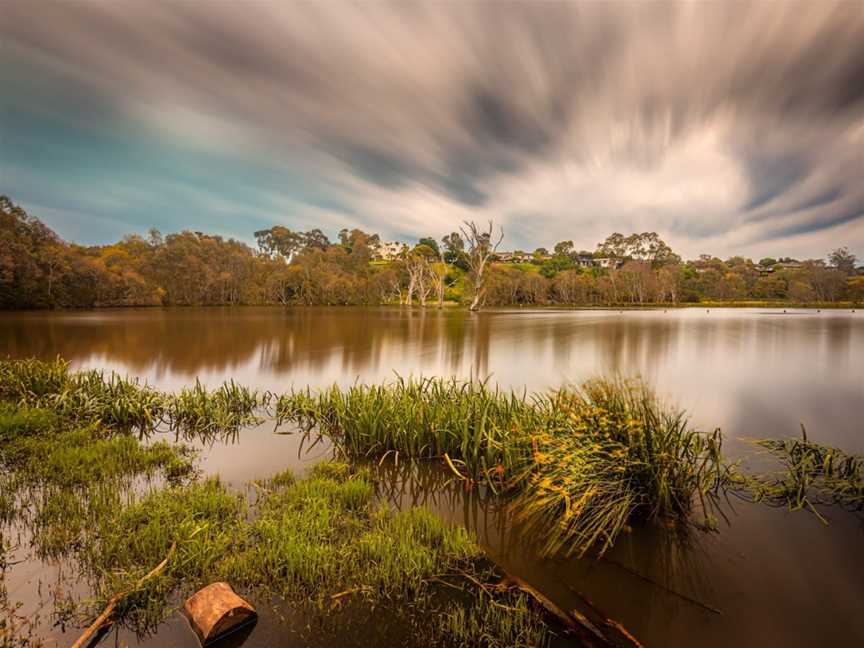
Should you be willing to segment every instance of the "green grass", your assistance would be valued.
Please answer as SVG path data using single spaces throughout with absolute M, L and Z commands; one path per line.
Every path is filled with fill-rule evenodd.
M 282 600 L 300 609 L 318 624 L 337 624 L 343 606 L 348 624 L 360 608 L 365 616 L 382 607 L 394 610 L 402 621 L 421 632 L 429 645 L 451 645 L 459 613 L 472 622 L 460 639 L 471 638 L 472 645 L 511 645 L 513 637 L 546 636 L 549 631 L 540 610 L 525 610 L 514 620 L 489 617 L 488 592 L 455 600 L 437 584 L 440 577 L 469 582 L 492 574 L 474 537 L 462 527 L 452 527 L 425 509 L 391 510 L 379 506 L 370 470 L 333 461 L 315 465 L 307 479 L 297 481 L 287 469 L 256 483 L 258 499 L 251 503 L 246 493 L 231 491 L 216 478 L 197 480 L 190 453 L 182 446 L 145 442 L 126 429 L 128 407 L 106 424 L 96 412 L 103 412 L 101 374 L 89 374 L 83 381 L 73 374 L 35 390 L 31 381 L 40 371 L 32 364 L 10 400 L 0 402 L 0 516 L 26 537 L 32 557 L 67 565 L 78 581 L 90 586 L 88 599 L 56 599 L 54 615 L 68 623 L 86 625 L 115 593 L 124 592 L 169 555 L 165 570 L 133 590 L 117 607 L 115 621 L 142 636 L 155 631 L 187 595 L 213 580 L 227 580 L 252 601 Z M 197 385 L 176 397 L 159 395 L 174 425 L 207 435 L 213 430 L 248 423 L 260 396 L 233 385 L 211 393 Z M 39 642 L 38 629 L 16 614 L 15 602 L 0 601 L 9 626 L 0 629 L 16 641 Z M 95 405 L 82 415 L 71 412 L 68 404 L 95 394 Z M 513 594 L 501 591 L 493 597 L 509 601 Z M 0 559 L 6 561 L 5 535 Z
M 188 436 L 209 437 L 221 433 L 235 433 L 240 427 L 257 423 L 256 409 L 267 404 L 269 396 L 229 381 L 211 391 L 196 381 L 194 386 L 172 395 L 160 392 L 137 380 L 95 370 L 76 372 L 69 371 L 68 363 L 61 360 L 46 362 L 31 360 L 0 360 L 0 400 L 45 410 L 54 415 L 79 424 L 95 422 L 112 429 L 135 430 L 147 434 L 163 424 Z M 0 439 L 4 433 L 0 422 Z
M 375 489 L 368 473 L 337 462 L 318 465 L 305 480 L 297 481 L 284 472 L 271 478 L 251 512 L 242 496 L 230 492 L 216 479 L 159 490 L 98 520 L 98 530 L 85 545 L 80 557 L 103 600 L 113 592 L 122 590 L 169 554 L 170 547 L 176 542 L 176 553 L 164 571 L 127 599 L 121 611 L 123 621 L 141 633 L 154 628 L 172 611 L 170 601 L 177 601 L 212 580 L 228 580 L 245 596 L 258 599 L 274 597 L 318 610 L 317 614 L 331 616 L 334 602 L 348 595 L 368 606 L 393 605 L 397 609 L 416 610 L 431 635 L 437 628 L 449 628 L 447 638 L 455 631 L 453 615 L 463 614 L 476 625 L 487 620 L 487 604 L 483 596 L 443 607 L 433 603 L 434 580 L 444 574 L 459 579 L 462 573 L 486 569 L 481 550 L 473 536 L 463 528 L 449 526 L 427 510 L 414 508 L 394 513 L 375 504 Z M 508 645 L 513 636 L 546 636 L 548 629 L 539 610 L 525 608 L 516 619 L 497 618 L 484 632 L 494 643 L 472 643 L 467 645 Z M 464 637 L 479 636 L 480 626 L 470 627 Z
M 540 620 L 535 605 L 527 596 L 520 593 L 512 593 L 505 596 L 499 596 L 497 601 L 478 593 L 478 601 L 476 605 L 467 607 L 452 603 L 445 611 L 437 633 L 446 645 L 475 646 L 486 648 L 542 648 L 549 645 L 551 638 L 549 630 Z
M 721 457 L 721 433 L 704 434 L 689 428 L 684 412 L 665 406 L 641 381 L 590 381 L 577 388 L 528 396 L 489 389 L 484 383 L 434 379 L 399 380 L 379 386 L 356 385 L 344 390 L 333 387 L 314 394 L 308 391 L 291 392 L 277 401 L 277 415 L 328 436 L 350 458 L 384 457 L 422 459 L 445 458 L 455 475 L 513 494 L 516 517 L 546 540 L 546 553 L 583 553 L 593 546 L 603 553 L 628 523 L 648 519 L 667 518 L 688 521 L 696 500 L 701 500 L 704 513 L 728 476 Z
M 260 420 L 255 415 L 256 408 L 263 403 L 263 397 L 257 392 L 237 384 L 232 380 L 225 383 L 215 390 L 207 390 L 197 379 L 194 387 L 182 389 L 179 393 L 165 397 L 166 405 L 166 416 L 172 427 L 181 430 L 188 435 L 210 435 L 214 433 L 235 431 L 243 426 L 255 424 Z
M 316 393 L 309 390 L 291 392 L 280 397 L 276 404 L 277 418 L 296 422 L 308 429 L 316 428 L 331 438 L 348 457 L 359 458 L 391 456 L 420 459 L 440 458 L 446 455 L 457 464 L 460 471 L 476 480 L 486 479 L 494 485 L 503 468 L 512 466 L 526 436 L 526 431 L 546 424 L 543 412 L 522 396 L 488 388 L 484 383 L 436 379 L 400 380 L 380 385 L 356 385 L 344 390 L 335 386 Z

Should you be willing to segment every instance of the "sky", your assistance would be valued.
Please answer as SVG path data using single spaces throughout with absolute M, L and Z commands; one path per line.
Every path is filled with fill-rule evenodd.
M 532 249 L 571 239 L 578 249 L 592 249 L 611 232 L 656 231 L 685 258 L 701 254 L 819 258 L 843 244 L 864 259 L 864 2 L 704 3 L 482 3 L 210 2 L 3 0 L 0 4 L 0 190 L 69 240 L 98 245 L 155 227 L 164 232 L 199 230 L 254 242 L 253 232 L 276 224 L 328 232 L 357 227 L 397 241 L 446 235 L 467 219 L 503 226 L 504 249 Z

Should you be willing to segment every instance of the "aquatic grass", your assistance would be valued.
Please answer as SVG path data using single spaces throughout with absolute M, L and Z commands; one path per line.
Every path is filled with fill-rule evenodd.
M 391 604 L 414 615 L 414 621 L 427 627 L 431 638 L 443 622 L 444 609 L 430 602 L 436 579 L 444 574 L 459 579 L 465 573 L 488 576 L 488 569 L 475 538 L 464 528 L 450 526 L 428 511 L 414 508 L 397 513 L 375 506 L 375 490 L 368 471 L 331 461 L 314 468 L 307 479 L 298 481 L 282 472 L 265 481 L 252 516 L 242 495 L 229 492 L 217 479 L 157 491 L 98 518 L 98 528 L 84 542 L 79 555 L 99 594 L 94 609 L 114 591 L 120 591 L 165 556 L 176 542 L 176 552 L 162 573 L 126 599 L 118 612 L 120 621 L 141 633 L 153 628 L 170 612 L 171 603 L 211 580 L 227 579 L 248 597 L 279 597 L 330 617 L 346 596 L 372 607 Z M 497 637 L 492 645 L 506 645 L 513 633 L 547 632 L 541 613 L 535 612 L 488 630 L 489 637 Z M 480 602 L 472 598 L 459 603 L 468 610 Z M 468 612 L 469 618 L 484 619 L 483 613 Z M 494 593 L 495 597 L 510 598 L 510 593 Z M 457 609 L 448 605 L 447 614 Z
M 168 468 L 175 479 L 192 470 L 191 451 L 184 447 L 161 442 L 145 445 L 130 435 L 109 435 L 103 427 L 97 424 L 91 424 L 85 427 L 69 429 L 53 433 L 30 436 L 17 436 L 6 442 L 0 450 L 0 462 L 9 469 L 14 469 L 18 479 L 33 484 L 47 484 L 63 488 L 69 488 L 141 474 L 152 474 L 161 469 Z
M 355 592 L 373 600 L 412 597 L 421 593 L 430 578 L 481 557 L 476 540 L 463 528 L 450 526 L 426 510 L 414 508 L 395 513 L 373 506 L 374 488 L 364 475 L 353 475 L 336 478 L 313 475 L 267 496 L 261 507 L 260 516 L 252 525 L 251 536 L 254 540 L 246 550 L 228 559 L 225 569 L 235 581 L 251 586 L 256 584 L 290 600 L 301 598 L 328 604 L 333 596 L 346 592 Z
M 806 429 L 802 426 L 802 438 L 755 440 L 756 444 L 766 450 L 780 465 L 780 471 L 768 474 L 737 475 L 737 485 L 754 501 L 787 508 L 791 511 L 806 509 L 812 511 L 821 521 L 827 522 L 817 509 L 816 505 L 838 505 L 851 510 L 864 510 L 864 456 L 849 454 L 839 449 L 814 442 L 808 439 Z
M 81 420 L 97 420 L 108 426 L 129 429 L 135 427 L 142 431 L 148 431 L 156 427 L 162 419 L 164 408 L 164 396 L 145 383 L 141 383 L 135 378 L 125 378 L 114 372 L 106 373 L 95 370 L 74 373 L 66 388 L 55 394 L 48 395 L 43 402 L 59 415 Z
M 188 434 L 208 435 L 213 433 L 235 431 L 244 426 L 261 422 L 255 414 L 256 408 L 263 403 L 263 398 L 258 392 L 237 384 L 232 380 L 226 382 L 213 391 L 209 390 L 197 380 L 192 388 L 184 388 L 178 393 L 167 396 L 166 415 L 171 426 Z
M 590 380 L 577 387 L 530 396 L 488 388 L 486 383 L 436 379 L 401 379 L 380 385 L 355 385 L 344 390 L 335 386 L 314 394 L 308 390 L 286 394 L 277 401 L 276 414 L 329 437 L 348 457 L 443 458 L 456 476 L 512 495 L 515 515 L 528 528 L 546 539 L 546 553 L 583 553 L 593 546 L 603 553 L 627 525 L 637 521 L 665 518 L 687 521 L 694 508 L 694 500 L 699 500 L 708 524 L 713 500 L 728 477 L 721 455 L 722 439 L 719 430 L 707 435 L 689 428 L 685 413 L 664 405 L 641 380 Z
M 313 394 L 310 390 L 293 391 L 280 397 L 276 403 L 276 415 L 281 420 L 292 420 L 307 429 L 316 428 L 329 437 L 350 457 L 392 456 L 419 459 L 440 458 L 446 455 L 473 479 L 486 479 L 501 475 L 502 468 L 512 464 L 516 438 L 524 435 L 524 431 L 542 425 L 542 414 L 524 397 L 490 388 L 483 382 L 463 382 L 453 379 L 400 379 L 380 385 L 358 384 L 343 390 L 335 386 Z
M 548 627 L 543 621 L 534 602 L 525 595 L 517 592 L 499 596 L 497 601 L 478 593 L 475 604 L 468 606 L 454 602 L 449 604 L 443 612 L 441 622 L 435 632 L 436 639 L 445 645 L 473 646 L 479 648 L 543 648 L 549 645 L 552 637 Z
M 173 592 L 187 594 L 219 575 L 218 566 L 244 537 L 246 504 L 242 497 L 228 491 L 215 477 L 201 482 L 154 491 L 136 501 L 108 512 L 95 520 L 96 530 L 88 536 L 79 556 L 93 582 L 94 591 L 98 592 L 94 609 L 100 608 L 113 593 L 125 590 L 156 564 L 162 561 L 176 542 L 176 552 L 163 571 L 125 599 L 118 610 L 119 617 L 139 632 L 151 631 L 168 613 Z
M 70 372 L 68 363 L 58 359 L 52 362 L 45 362 L 34 359 L 0 361 L 0 399 L 33 407 L 48 409 L 58 416 L 79 422 L 99 421 L 106 425 L 127 428 L 135 427 L 147 431 L 156 426 L 162 418 L 164 397 L 158 392 L 135 379 L 124 378 L 113 372 L 107 374 L 96 370 Z
M 702 525 L 711 524 L 710 509 L 729 476 L 721 454 L 722 438 L 718 429 L 708 435 L 689 428 L 684 412 L 665 406 L 642 381 L 621 379 L 611 380 L 594 379 L 574 389 L 561 390 L 549 397 L 542 406 L 566 417 L 563 425 L 531 435 L 532 454 L 513 478 L 518 493 L 512 504 L 517 519 L 530 531 L 542 533 L 544 553 L 583 554 L 592 548 L 603 554 L 627 525 L 643 520 L 689 521 L 695 502 L 700 501 L 705 518 Z
M 70 378 L 69 364 L 58 357 L 55 361 L 46 362 L 32 358 L 17 360 L 0 360 L 0 400 L 31 402 L 37 400 L 45 395 L 58 393 L 66 386 Z
M 208 438 L 220 433 L 235 433 L 242 427 L 261 422 L 255 411 L 268 404 L 269 394 L 262 394 L 230 380 L 210 391 L 197 380 L 194 386 L 182 389 L 176 394 L 161 392 L 138 380 L 96 370 L 71 372 L 67 363 L 59 359 L 53 362 L 28 359 L 0 361 L 0 400 L 47 410 L 66 420 L 79 423 L 96 422 L 120 430 L 134 430 L 146 435 L 164 423 L 188 437 L 194 436 Z
M 56 427 L 59 418 L 51 411 L 44 409 L 21 406 L 11 403 L 0 402 L 0 442 L 5 443 L 12 441 L 16 437 L 44 434 Z

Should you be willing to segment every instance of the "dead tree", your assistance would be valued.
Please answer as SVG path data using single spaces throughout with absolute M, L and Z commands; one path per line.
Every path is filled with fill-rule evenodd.
M 468 249 L 464 254 L 466 262 L 469 268 L 469 276 L 473 285 L 473 297 L 470 307 L 470 311 L 476 311 L 482 306 L 485 295 L 485 282 L 487 266 L 503 239 L 503 228 L 499 227 L 498 236 L 493 240 L 494 225 L 491 219 L 488 224 L 488 230 L 480 230 L 474 221 L 466 221 L 461 229 Z

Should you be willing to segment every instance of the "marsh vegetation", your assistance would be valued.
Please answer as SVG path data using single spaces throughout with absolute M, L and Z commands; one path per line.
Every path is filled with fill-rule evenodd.
M 20 613 L 4 584 L 12 550 L 23 547 L 38 559 L 61 561 L 79 574 L 85 589 L 55 597 L 51 620 L 72 630 L 87 624 L 114 593 L 130 591 L 115 611 L 115 622 L 143 637 L 155 631 L 191 592 L 213 580 L 227 580 L 253 600 L 298 614 L 308 622 L 298 633 L 343 632 L 377 609 L 396 621 L 382 640 L 408 643 L 421 636 L 425 645 L 542 646 L 585 631 L 612 645 L 635 645 L 624 627 L 600 615 L 590 622 L 581 611 L 563 612 L 524 581 L 509 576 L 490 561 L 471 532 L 446 523 L 425 508 L 392 509 L 377 484 L 380 467 L 425 463 L 465 489 L 482 490 L 505 507 L 522 534 L 543 538 L 537 548 L 544 557 L 604 556 L 624 533 L 643 525 L 677 526 L 686 533 L 716 528 L 716 516 L 728 494 L 821 515 L 818 508 L 832 503 L 860 511 L 863 499 L 862 458 L 803 439 L 757 441 L 778 462 L 775 474 L 747 474 L 723 458 L 721 432 L 693 430 L 684 412 L 662 401 L 643 381 L 620 378 L 591 380 L 576 386 L 533 395 L 499 390 L 483 382 L 433 379 L 397 379 L 383 384 L 291 391 L 279 396 L 247 389 L 231 381 L 211 390 L 200 384 L 168 394 L 135 380 L 95 371 L 73 372 L 64 361 L 0 361 L 0 549 L 2 646 L 39 645 L 38 625 Z M 242 490 L 199 474 L 190 441 L 230 435 L 262 419 L 272 419 L 278 430 L 291 425 L 310 438 L 323 437 L 332 443 L 338 460 L 321 462 L 300 479 L 288 470 L 258 478 Z M 168 556 L 165 569 L 139 586 L 132 586 Z M 155 439 L 157 432 L 172 432 L 171 441 Z

